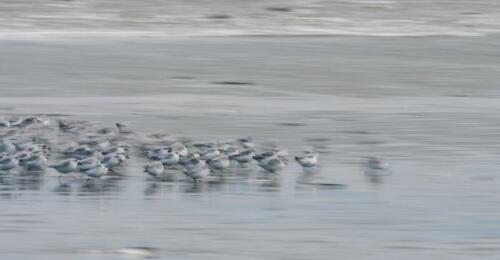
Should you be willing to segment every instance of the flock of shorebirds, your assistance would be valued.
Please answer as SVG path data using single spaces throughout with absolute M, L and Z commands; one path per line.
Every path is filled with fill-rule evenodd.
M 235 140 L 223 141 L 196 142 L 177 138 L 163 134 L 140 135 L 132 130 L 126 123 L 116 123 L 112 128 L 99 123 L 83 120 L 71 120 L 59 119 L 54 122 L 50 118 L 42 116 L 33 116 L 29 117 L 13 117 L 0 119 L 0 174 L 42 173 L 51 168 L 63 175 L 78 173 L 91 179 L 98 179 L 105 176 L 119 174 L 132 154 L 137 154 L 147 159 L 148 163 L 144 168 L 145 173 L 160 181 L 168 169 L 178 170 L 196 182 L 209 176 L 230 172 L 233 167 L 255 166 L 270 174 L 276 174 L 288 165 L 288 150 L 277 146 L 269 147 L 259 153 L 251 137 L 240 138 Z M 313 149 L 307 149 L 294 157 L 295 161 L 302 166 L 305 171 L 314 171 L 319 169 L 319 154 Z M 380 160 L 374 157 L 368 157 L 365 174 L 375 175 L 385 171 L 386 167 Z

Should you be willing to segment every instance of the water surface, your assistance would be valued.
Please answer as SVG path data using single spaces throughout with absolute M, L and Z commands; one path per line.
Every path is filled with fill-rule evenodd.
M 89 184 L 73 178 L 58 179 L 53 171 L 41 176 L 1 176 L 0 181 L 0 251 L 5 259 L 121 259 L 126 256 L 119 250 L 128 247 L 152 247 L 159 259 L 355 259 L 381 259 L 403 257 L 410 259 L 494 259 L 500 252 L 499 194 L 500 118 L 499 110 L 500 52 L 498 36 L 476 37 L 375 38 L 371 37 L 266 37 L 153 39 L 51 38 L 34 40 L 6 39 L 0 41 L 0 108 L 3 115 L 47 114 L 61 117 L 96 120 L 110 124 L 123 120 L 141 132 L 163 132 L 199 140 L 225 139 L 250 135 L 262 143 L 278 142 L 295 153 L 305 146 L 315 146 L 321 153 L 322 172 L 317 176 L 306 177 L 293 162 L 279 176 L 269 177 L 255 171 L 238 171 L 234 178 L 195 185 L 178 176 L 176 181 L 159 183 L 149 180 L 142 172 L 143 161 L 134 158 L 123 177 Z M 363 157 L 376 154 L 390 164 L 393 174 L 379 179 L 366 178 L 360 167 Z

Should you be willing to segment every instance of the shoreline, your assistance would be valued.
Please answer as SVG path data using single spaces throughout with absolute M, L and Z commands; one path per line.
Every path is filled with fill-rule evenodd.
M 441 38 L 481 38 L 496 37 L 500 36 L 500 32 L 492 33 L 452 33 L 448 34 L 436 33 L 412 34 L 386 34 L 340 33 L 284 33 L 280 34 L 272 33 L 250 33 L 206 34 L 173 34 L 150 32 L 111 31 L 107 32 L 32 32 L 10 33 L 0 32 L 0 41 L 19 40 L 69 40 L 87 38 L 98 40 L 100 39 L 105 40 L 135 39 L 138 40 L 173 40 L 196 39 L 249 39 L 253 38 L 258 39 L 274 39 L 278 38 L 287 39 L 294 38 L 292 39 L 329 38 L 373 38 L 377 39 L 406 38 L 426 39 Z

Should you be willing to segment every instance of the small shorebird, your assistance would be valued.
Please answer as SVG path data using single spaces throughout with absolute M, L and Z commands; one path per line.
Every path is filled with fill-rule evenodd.
M 256 146 L 253 143 L 253 138 L 251 137 L 243 137 L 245 138 L 240 138 L 237 140 L 238 142 L 243 148 L 248 149 L 252 149 Z
M 160 161 L 152 161 L 150 164 L 144 167 L 144 171 L 148 174 L 156 178 L 161 178 L 165 170 L 165 169 L 163 165 Z
M 184 164 L 185 170 L 183 173 L 190 177 L 196 182 L 200 179 L 202 179 L 206 177 L 210 174 L 210 169 L 206 167 L 206 163 L 204 160 L 200 159 L 191 159 L 191 160 Z
M 127 159 L 125 154 L 107 154 L 99 161 L 108 168 L 111 169 L 115 167 L 119 166 Z
M 98 179 L 108 174 L 109 170 L 106 166 L 100 163 L 99 163 L 95 165 L 95 166 L 88 169 L 83 172 L 83 173 L 89 177 L 95 178 Z
M 4 153 L 13 154 L 17 151 L 16 147 L 11 141 L 4 139 L 3 138 L 0 142 L 0 153 Z
M 205 150 L 200 153 L 200 158 L 204 160 L 209 160 L 214 158 L 220 155 L 221 154 L 219 150 L 215 147 L 214 148 L 210 148 Z
M 230 162 L 228 156 L 222 154 L 207 161 L 209 166 L 212 170 L 221 171 L 222 171 L 226 169 L 230 166 Z
M 224 154 L 229 157 L 239 154 L 240 152 L 237 148 L 230 146 L 226 147 L 225 147 L 221 149 L 220 150 L 223 155 Z
M 200 157 L 199 153 L 189 153 L 188 155 L 181 157 L 179 157 L 179 162 L 182 166 L 183 165 L 187 164 L 190 160 L 195 159 L 199 159 Z
M 252 158 L 257 162 L 257 165 L 263 168 L 270 160 L 275 159 L 279 159 L 277 154 L 275 152 L 271 151 L 267 152 L 264 152 L 256 155 Z
M 0 127 L 3 128 L 7 128 L 11 126 L 11 125 L 10 121 L 3 119 L 0 118 Z
M 193 170 L 199 169 L 205 167 L 206 165 L 206 161 L 198 158 L 194 158 L 196 159 L 192 159 L 185 163 L 184 166 L 188 171 Z
M 62 174 L 66 174 L 77 171 L 78 169 L 78 160 L 74 158 L 70 158 L 62 161 L 55 164 L 49 165 L 50 168 L 54 168 L 57 171 Z
M 115 124 L 117 128 L 119 133 L 122 134 L 132 134 L 133 132 L 132 130 L 127 124 L 123 123 L 117 123 Z
M 4 172 L 8 172 L 13 169 L 17 167 L 19 165 L 19 161 L 17 158 L 8 156 L 4 156 L 3 158 L 0 158 L 0 171 Z
M 100 163 L 99 159 L 95 157 L 90 157 L 83 160 L 80 160 L 78 163 L 78 170 L 82 172 L 86 172 L 85 171 L 94 167 Z
M 295 156 L 295 160 L 304 168 L 309 168 L 318 166 L 318 162 L 319 154 L 311 151 L 306 151 L 302 154 L 297 156 Z
M 276 173 L 280 171 L 286 167 L 286 164 L 284 160 L 277 158 L 273 158 L 264 163 L 258 165 L 266 171 L 272 173 Z
M 178 142 L 170 146 L 171 151 L 178 154 L 178 155 L 182 157 L 185 156 L 189 153 L 188 149 L 181 143 Z
M 115 146 L 110 147 L 102 153 L 105 155 L 108 154 L 127 154 L 127 153 L 129 150 L 130 149 L 128 145 L 117 145 Z
M 244 150 L 237 154 L 230 156 L 229 159 L 232 160 L 236 161 L 241 164 L 243 164 L 248 163 L 253 161 L 253 156 L 254 158 L 255 152 L 252 150 Z
M 161 163 L 165 166 L 172 166 L 178 163 L 179 161 L 179 155 L 175 152 L 170 152 L 161 158 L 160 159 Z
M 81 145 L 85 145 L 89 147 L 90 149 L 98 151 L 106 151 L 111 146 L 111 142 L 108 140 L 85 140 L 87 141 L 82 141 L 78 143 Z
M 23 167 L 25 170 L 30 171 L 43 171 L 47 165 L 48 162 L 46 156 L 40 153 L 34 153 L 26 159 L 21 159 L 19 163 L 19 165 Z
M 63 152 L 66 156 L 75 158 L 79 160 L 83 160 L 87 158 L 96 156 L 100 154 L 98 151 L 93 149 L 87 145 L 82 145 L 75 148 L 70 148 Z
M 169 153 L 169 148 L 163 147 L 156 147 L 152 149 L 151 148 L 148 152 L 147 150 L 146 157 L 150 160 L 159 160 L 164 157 Z

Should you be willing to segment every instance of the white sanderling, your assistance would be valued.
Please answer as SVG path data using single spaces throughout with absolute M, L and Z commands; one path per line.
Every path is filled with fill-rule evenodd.
M 119 144 L 121 145 L 116 145 L 108 148 L 108 149 L 103 152 L 104 155 L 112 153 L 118 154 L 116 153 L 127 154 L 127 153 L 129 150 L 130 149 L 128 145 Z
M 17 151 L 16 147 L 11 141 L 4 139 L 3 138 L 0 142 L 0 153 L 4 153 L 13 154 Z
M 77 128 L 76 124 L 74 124 L 68 121 L 64 120 L 59 120 L 58 122 L 58 126 L 59 130 L 63 131 L 64 132 L 70 132 L 76 130 Z
M 112 143 L 108 140 L 87 140 L 83 141 L 80 141 L 79 144 L 82 145 L 88 146 L 91 149 L 97 151 L 106 151 L 110 148 L 111 144 Z
M 202 142 L 194 143 L 193 146 L 197 148 L 200 151 L 204 151 L 208 149 L 216 148 L 217 147 L 217 143 L 212 141 L 208 142 Z
M 86 132 L 87 130 L 95 125 L 93 122 L 86 121 L 84 120 L 76 121 L 72 121 L 61 119 L 59 120 L 58 121 L 58 129 L 63 132 L 69 134 L 79 134 L 83 132 Z
M 121 165 L 126 159 L 126 155 L 122 154 L 106 154 L 102 159 L 101 157 L 100 162 L 108 168 L 111 169 Z
M 193 152 L 195 153 L 189 153 L 188 155 L 181 157 L 179 157 L 179 164 L 183 165 L 187 164 L 190 160 L 195 159 L 199 159 L 200 157 L 199 153 Z
M 282 159 L 286 160 L 289 155 L 289 153 L 288 149 L 281 147 L 277 146 L 272 149 L 272 151 L 281 159 Z
M 23 167 L 26 171 L 43 171 L 47 165 L 48 161 L 45 155 L 44 155 L 40 153 L 34 153 L 36 154 L 32 154 L 29 158 L 25 159 L 21 159 L 19 165 Z
M 256 164 L 264 168 L 270 160 L 275 159 L 279 159 L 276 153 L 272 151 L 267 151 L 269 152 L 264 152 L 253 156 L 253 159 L 258 163 Z
M 156 178 L 161 178 L 165 170 L 164 166 L 163 165 L 160 161 L 152 161 L 151 163 L 144 167 L 144 171 L 148 174 Z
M 89 177 L 96 178 L 98 179 L 108 174 L 109 170 L 106 166 L 100 163 L 99 163 L 93 167 L 86 170 L 83 173 Z
M 182 157 L 187 155 L 189 152 L 186 146 L 185 146 L 181 143 L 177 142 L 170 146 L 171 150 L 171 152 L 177 153 L 178 155 Z
M 165 155 L 164 157 L 160 158 L 161 163 L 165 166 L 170 167 L 168 166 L 172 166 L 178 163 L 179 161 L 179 155 L 175 152 L 170 151 L 170 152 Z
M 122 134 L 132 134 L 133 132 L 133 131 L 127 124 L 123 123 L 117 123 L 115 124 L 117 128 L 119 133 Z
M 206 167 L 206 161 L 198 158 L 194 158 L 196 159 L 192 159 L 185 163 L 184 166 L 188 171 L 193 170 L 199 169 L 205 167 Z
M 228 156 L 222 154 L 215 157 L 207 161 L 209 166 L 212 170 L 221 171 L 226 169 L 230 166 L 230 162 Z
M 248 149 L 252 149 L 256 146 L 253 143 L 253 138 L 251 137 L 243 137 L 245 138 L 240 138 L 237 140 L 238 142 L 243 148 Z
M 214 158 L 220 155 L 221 154 L 219 150 L 215 147 L 214 148 L 210 148 L 202 151 L 201 153 L 200 151 L 200 158 L 204 160 L 209 160 Z
M 50 153 L 51 149 L 48 145 L 42 144 L 36 144 L 32 142 L 20 142 L 15 144 L 18 152 L 21 153 L 26 152 L 34 154 L 35 153 L 41 153 L 47 157 L 50 157 Z
M 237 147 L 228 146 L 226 147 L 224 147 L 220 149 L 221 153 L 222 153 L 229 157 L 236 155 L 240 153 L 239 149 L 235 148 Z
M 9 156 L 5 156 L 2 158 L 0 158 L 0 171 L 7 172 L 15 168 L 19 165 L 19 161 L 17 158 Z
M 276 173 L 280 171 L 286 167 L 286 162 L 281 159 L 277 158 L 273 158 L 269 160 L 264 164 L 259 164 L 259 166 L 263 168 L 266 171 L 272 173 Z
M 93 168 L 100 163 L 99 159 L 95 157 L 90 157 L 83 160 L 80 160 L 78 163 L 78 169 L 82 172 L 83 172 L 91 168 Z
M 245 164 L 253 161 L 253 156 L 254 158 L 255 152 L 252 150 L 244 150 L 239 153 L 235 155 L 230 156 L 229 159 L 232 160 L 236 161 L 241 164 Z
M 50 165 L 49 167 L 53 168 L 57 171 L 62 174 L 66 174 L 77 171 L 78 169 L 78 160 L 74 158 L 70 158 L 62 161 L 55 164 Z
M 146 152 L 146 157 L 150 160 L 159 160 L 164 157 L 169 153 L 169 149 L 166 147 L 156 147 L 151 149 Z
M 318 164 L 319 154 L 315 152 L 311 151 L 306 151 L 299 155 L 295 156 L 295 160 L 304 168 L 309 168 L 318 166 Z
M 7 128 L 11 126 L 10 121 L 6 120 L 7 119 L 0 118 L 0 127 L 3 128 Z
M 99 128 L 95 130 L 95 132 L 103 137 L 111 136 L 115 135 L 116 131 L 115 131 L 116 129 L 111 127 L 107 127 L 101 126 L 102 127 L 97 127 Z
M 37 120 L 37 118 L 35 117 L 29 117 L 24 119 L 20 118 L 18 120 L 11 122 L 11 125 L 12 127 L 23 128 L 36 124 Z
M 99 151 L 93 149 L 87 145 L 81 145 L 81 146 L 74 148 L 70 148 L 63 152 L 67 157 L 71 157 L 75 158 L 79 160 L 83 160 L 83 159 L 99 155 Z
M 210 174 L 210 170 L 211 169 L 207 168 L 205 160 L 199 159 L 193 159 L 184 164 L 185 170 L 183 173 L 192 178 L 195 182 L 206 177 Z

